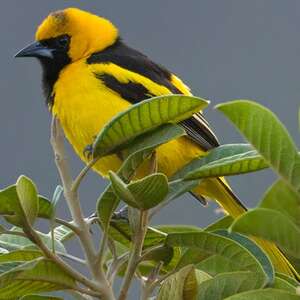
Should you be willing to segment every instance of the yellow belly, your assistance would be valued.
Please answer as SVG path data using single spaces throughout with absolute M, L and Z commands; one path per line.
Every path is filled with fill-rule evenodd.
M 84 63 L 80 61 L 71 65 L 62 72 L 54 88 L 55 96 L 54 106 L 52 111 L 59 119 L 64 130 L 66 136 L 78 155 L 83 161 L 87 161 L 83 154 L 84 148 L 93 142 L 94 137 L 98 134 L 102 127 L 114 116 L 121 111 L 126 109 L 131 104 L 124 100 L 116 93 L 106 88 L 93 74 L 87 67 L 82 65 Z M 196 144 L 186 138 L 181 137 L 157 148 L 157 153 L 158 169 L 169 177 L 171 175 L 188 162 L 194 158 L 204 153 Z M 102 158 L 95 166 L 95 170 L 105 177 L 109 170 L 117 171 L 121 164 L 120 160 L 116 155 L 112 155 Z

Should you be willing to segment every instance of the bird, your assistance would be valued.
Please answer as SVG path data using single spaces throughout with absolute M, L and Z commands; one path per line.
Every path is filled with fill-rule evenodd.
M 47 105 L 52 114 L 58 119 L 64 131 L 65 135 L 77 154 L 87 164 L 89 159 L 85 154 L 87 145 L 92 144 L 95 137 L 107 122 L 122 111 L 128 109 L 131 105 L 152 97 L 174 94 L 192 95 L 188 86 L 176 75 L 163 66 L 153 61 L 141 52 L 127 45 L 121 37 L 118 28 L 109 20 L 86 11 L 72 7 L 50 13 L 38 27 L 35 36 L 35 41 L 17 53 L 15 57 L 34 57 L 38 59 L 42 67 L 42 85 Z M 185 165 L 194 159 L 205 156 L 207 152 L 219 146 L 219 141 L 200 111 L 179 124 L 186 131 L 186 136 L 180 137 L 156 148 L 156 155 L 158 171 L 170 177 Z M 231 217 L 236 218 L 247 210 L 223 178 L 210 178 L 202 181 L 198 187 L 192 191 L 193 195 L 201 201 L 205 199 L 214 199 Z M 260 244 L 268 254 L 273 262 L 276 270 L 293 276 L 295 271 L 283 254 L 273 243 L 263 240 L 259 240 Z M 121 157 L 115 154 L 102 157 L 94 166 L 94 170 L 104 177 L 108 176 L 109 171 L 117 171 L 122 163 Z

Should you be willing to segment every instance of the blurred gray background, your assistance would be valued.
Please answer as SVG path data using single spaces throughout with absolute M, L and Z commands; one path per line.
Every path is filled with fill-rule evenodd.
M 33 40 L 36 27 L 50 11 L 72 6 L 88 10 L 111 19 L 120 29 L 121 34 L 126 42 L 142 51 L 177 74 L 191 87 L 194 94 L 211 100 L 212 104 L 205 114 L 223 144 L 243 141 L 241 137 L 223 116 L 213 109 L 213 105 L 229 100 L 243 98 L 256 100 L 270 108 L 277 114 L 299 145 L 299 137 L 297 117 L 300 95 L 300 2 L 296 0 L 254 0 L 250 1 L 242 0 L 195 0 L 183 1 L 179 0 L 123 1 L 71 1 L 3 0 L 0 5 L 0 37 L 1 41 L 0 56 L 1 73 L 0 88 L 1 93 L 0 124 L 1 132 L 0 189 L 15 182 L 20 173 L 28 175 L 37 183 L 40 193 L 50 197 L 59 181 L 49 141 L 50 116 L 44 103 L 40 83 L 40 67 L 36 61 L 31 59 L 14 59 L 13 55 L 21 48 Z M 163 210 L 154 220 L 155 224 L 178 223 L 205 226 L 217 217 L 214 204 L 204 208 L 190 197 L 184 197 Z M 265 190 L 276 177 L 269 171 L 235 177 L 230 180 L 235 191 L 250 208 L 256 205 Z M 106 182 L 91 172 L 81 189 L 81 197 L 86 215 L 94 209 L 96 200 Z M 69 154 L 74 174 L 80 170 L 82 164 L 69 147 Z M 62 200 L 58 211 L 61 217 L 69 215 Z

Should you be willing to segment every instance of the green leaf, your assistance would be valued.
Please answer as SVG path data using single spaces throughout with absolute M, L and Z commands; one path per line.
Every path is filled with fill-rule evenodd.
M 162 232 L 170 234 L 171 233 L 196 232 L 202 232 L 202 229 L 196 226 L 176 224 L 177 225 L 155 225 L 157 226 L 153 227 Z
M 257 277 L 261 280 L 262 284 L 266 283 L 266 276 L 264 271 L 258 260 L 255 257 L 249 250 L 242 246 L 238 243 L 230 239 L 213 233 L 203 232 L 199 232 L 197 233 L 183 233 L 169 234 L 166 239 L 165 244 L 169 246 L 175 246 L 191 248 L 197 248 L 205 254 L 212 255 L 219 255 L 223 257 L 231 266 L 235 266 L 237 270 L 244 271 L 251 271 L 255 273 Z
M 266 208 L 276 210 L 290 218 L 294 222 L 300 227 L 300 195 L 293 190 L 290 186 L 286 184 L 286 182 L 282 180 L 279 180 L 273 184 L 267 191 L 264 196 L 259 206 L 262 208 Z
M 203 109 L 209 103 L 202 99 L 190 96 L 176 95 L 167 95 L 148 99 L 131 106 L 126 110 L 116 116 L 107 124 L 102 129 L 95 140 L 93 147 L 93 155 L 94 157 L 107 155 L 121 148 L 133 140 L 137 136 L 152 130 L 164 124 L 172 122 L 175 123 L 190 117 L 195 113 Z
M 38 197 L 39 205 L 38 204 L 39 209 L 38 213 L 38 217 L 48 219 L 50 219 L 54 212 L 53 213 L 53 208 L 52 204 L 48 199 L 44 197 L 39 195 Z
M 32 180 L 27 177 L 22 175 L 18 179 L 16 184 L 16 188 L 17 194 L 19 198 L 20 204 L 22 211 L 24 214 L 24 216 L 30 225 L 32 225 L 37 217 L 39 208 L 38 207 L 38 198 L 37 189 L 35 185 Z
M 212 276 L 216 276 L 218 274 L 223 273 L 240 271 L 240 266 L 237 264 L 231 263 L 233 262 L 229 260 L 225 257 L 221 255 L 216 254 L 214 255 L 205 254 L 203 251 L 202 256 L 194 257 L 196 258 L 194 263 L 195 263 L 196 268 L 204 271 L 208 273 Z M 196 256 L 195 250 L 196 249 L 191 248 L 190 251 L 194 251 L 190 253 Z
M 147 253 L 147 254 L 143 256 L 143 261 L 149 261 L 162 262 L 166 265 L 170 263 L 171 259 L 172 259 L 174 254 L 174 250 L 172 247 L 164 246 L 160 246 L 156 248 L 155 248 Z
M 163 144 L 171 140 L 176 139 L 187 134 L 185 131 L 180 125 L 174 124 L 164 124 L 155 129 L 151 131 L 138 136 L 134 139 L 135 140 L 123 150 L 122 155 L 127 158 L 136 153 L 147 150 L 153 150 L 158 146 Z
M 115 240 L 125 246 L 129 248 L 130 247 L 131 239 L 133 236 L 131 229 L 127 220 L 121 220 L 113 220 L 111 221 L 111 225 L 109 229 L 109 234 L 112 239 Z M 149 226 L 145 237 L 144 243 L 144 247 L 150 247 L 158 245 L 163 243 L 167 235 L 167 234 L 154 228 Z
M 232 295 L 245 291 L 261 288 L 261 280 L 257 277 L 255 273 L 247 271 L 242 272 L 238 272 L 226 273 L 220 274 L 212 278 L 201 283 L 198 288 L 199 290 L 197 297 L 197 300 L 221 300 Z
M 33 250 L 27 249 L 25 250 L 18 250 L 12 251 L 8 253 L 2 254 L 0 256 L 0 264 L 8 262 L 17 262 L 15 261 L 21 262 L 30 261 L 42 256 L 44 255 L 39 251 L 37 250 Z
M 166 124 L 161 126 L 153 131 L 142 135 L 136 138 L 134 142 L 128 148 L 124 150 L 124 155 L 127 157 L 121 167 L 117 174 L 123 181 L 128 182 L 135 172 L 138 167 L 151 155 L 155 148 L 171 140 L 179 137 L 185 134 L 185 132 L 180 126 L 173 124 Z M 103 227 L 105 231 L 107 230 L 112 214 L 117 207 L 120 201 L 113 191 L 111 185 L 109 185 L 102 194 L 99 198 L 97 202 L 97 213 Z
M 157 300 L 194 300 L 196 296 L 197 292 L 197 285 L 201 282 L 209 279 L 210 277 L 209 275 L 203 272 L 196 272 L 195 268 L 191 265 L 190 265 L 183 268 L 174 274 L 170 276 L 165 280 L 160 289 L 158 295 Z
M 54 236 L 55 240 L 59 241 L 60 242 L 64 242 L 70 239 L 75 236 L 75 234 L 72 230 L 67 227 L 63 225 L 61 225 L 54 228 Z M 51 233 L 47 234 L 50 236 L 51 236 Z
M 179 180 L 176 180 L 169 182 L 169 192 L 165 201 L 169 203 L 171 201 L 179 197 L 185 193 L 190 191 L 192 190 L 200 184 L 200 181 L 198 180 L 191 180 L 187 181 Z
M 245 100 L 238 100 L 218 105 L 217 108 L 223 112 L 257 150 L 276 172 L 297 191 L 300 192 L 300 157 L 297 148 L 287 130 L 273 113 L 269 110 L 261 105 L 251 101 Z
M 18 179 L 16 185 L 16 192 L 17 196 L 15 202 L 11 203 L 13 211 L 14 216 L 7 216 L 6 219 L 11 223 L 18 226 L 26 226 L 27 224 L 32 225 L 35 221 L 38 215 L 38 199 L 37 190 L 35 184 L 28 178 L 22 175 Z
M 277 245 L 288 253 L 297 258 L 300 258 L 300 229 L 287 217 L 281 213 L 274 210 L 262 208 L 258 208 L 253 210 L 252 210 L 245 213 L 234 221 L 230 229 L 233 231 L 242 233 L 248 235 L 257 236 L 275 242 Z
M 39 251 L 35 250 L 31 250 L 27 249 L 29 250 L 21 250 L 11 251 L 11 252 L 0 255 L 0 274 L 7 272 L 23 264 L 24 262 L 33 260 L 39 257 L 41 257 L 44 255 Z
M 33 261 L 27 262 L 7 272 L 0 275 L 0 299 L 7 299 L 15 297 L 15 298 L 34 293 L 70 289 L 74 288 L 76 284 L 74 280 L 70 277 L 55 264 L 47 259 L 39 258 Z
M 195 269 L 194 270 L 194 271 L 189 273 L 185 281 L 185 283 L 183 293 L 183 299 L 189 300 L 196 299 L 196 297 L 200 284 L 210 279 L 211 277 L 210 275 L 202 271 Z
M 168 182 L 167 178 L 164 174 L 158 173 L 150 175 L 140 180 L 138 180 L 127 185 L 113 172 L 111 170 L 109 174 L 111 182 L 116 195 L 129 205 L 129 206 L 144 210 L 154 207 L 164 200 L 168 192 Z
M 131 192 L 128 190 L 127 186 L 118 175 L 111 171 L 110 170 L 109 175 L 110 179 L 113 190 L 118 198 L 121 198 L 124 202 L 133 207 L 138 207 L 138 204 L 135 199 Z
M 296 288 L 291 284 L 287 281 L 281 278 L 276 276 L 275 278 L 274 285 L 273 283 L 272 288 L 284 290 L 289 291 L 293 293 L 297 292 L 296 291 Z
M 268 165 L 262 157 L 257 152 L 251 145 L 247 144 L 230 144 L 228 145 L 222 145 L 218 147 L 211 150 L 208 155 L 204 157 L 199 159 L 199 162 L 196 167 L 196 161 L 193 161 L 193 165 L 197 168 L 195 168 L 189 173 L 185 177 L 186 180 L 198 179 L 202 178 L 213 177 L 218 177 L 223 176 L 240 174 L 252 172 L 263 169 L 268 167 Z
M 0 247 L 2 247 L 10 251 L 13 250 L 18 250 L 30 247 L 31 248 L 35 249 L 36 245 L 32 243 L 29 239 L 25 237 L 8 234 L 3 234 L 1 235 L 0 236 Z M 39 232 L 38 233 L 43 241 L 50 250 L 52 246 L 52 241 L 49 235 Z M 63 245 L 60 241 L 55 240 L 55 247 L 56 251 L 64 253 L 66 253 L 66 250 Z M 19 228 L 14 230 L 21 232 L 22 232 Z
M 233 222 L 233 218 L 230 216 L 228 215 L 219 219 L 214 223 L 211 224 L 204 229 L 206 231 L 210 232 L 222 229 L 228 229 L 232 223 Z
M 209 274 L 212 275 L 211 269 L 210 268 L 206 269 L 207 268 L 198 267 L 198 263 L 205 260 L 207 257 L 211 257 L 210 254 L 207 253 L 202 251 L 198 251 L 200 250 L 196 248 L 188 248 L 183 254 L 177 264 L 176 269 L 180 269 L 188 265 L 192 264 L 196 266 L 197 268 L 198 269 L 207 272 L 207 270 Z
M 287 275 L 282 273 L 276 272 L 276 277 L 280 278 L 286 281 L 294 287 L 299 287 L 300 284 L 299 283 L 296 279 L 291 277 Z
M 254 255 L 254 256 L 259 262 L 268 278 L 268 283 L 273 283 L 275 275 L 274 267 L 273 266 L 271 261 L 265 252 L 254 242 L 245 236 L 232 232 L 230 233 L 226 230 L 222 229 L 224 230 L 221 230 L 215 231 L 215 233 L 223 236 L 233 240 L 237 242 L 244 247 Z
M 59 185 L 58 185 L 55 190 L 53 194 L 52 201 L 53 212 L 51 217 L 50 220 L 50 225 L 51 231 L 50 229 L 50 234 L 52 241 L 52 252 L 56 253 L 55 252 L 55 235 L 54 230 L 55 226 L 55 222 L 56 208 L 59 200 L 63 191 L 63 187 Z
M 128 187 L 129 190 L 134 197 L 138 204 L 138 208 L 146 210 L 154 207 L 164 200 L 168 193 L 168 179 L 164 174 L 160 173 L 156 173 L 148 176 L 142 179 L 129 184 Z
M 19 200 L 18 201 L 18 196 L 16 190 L 16 185 L 12 185 L 2 190 L 0 190 L 0 215 L 7 216 L 14 216 L 16 212 L 15 208 L 18 204 Z M 39 195 L 38 198 L 39 204 L 38 217 L 42 218 L 46 218 L 48 219 L 50 218 L 52 213 L 53 213 L 53 209 L 51 203 L 48 199 L 44 197 Z
M 19 299 L 22 300 L 63 300 L 63 298 L 56 297 L 50 296 L 34 295 L 29 295 L 25 296 Z
M 262 289 L 260 290 L 254 290 L 245 292 L 231 296 L 225 299 L 226 300 L 299 300 L 300 296 L 297 295 L 290 292 L 277 289 Z

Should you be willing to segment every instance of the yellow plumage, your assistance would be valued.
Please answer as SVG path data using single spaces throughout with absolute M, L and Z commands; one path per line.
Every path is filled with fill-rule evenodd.
M 114 52 L 114 46 L 118 40 L 118 30 L 112 23 L 105 19 L 77 9 L 70 8 L 52 14 L 45 19 L 38 29 L 36 36 L 37 41 L 52 51 L 47 57 L 40 59 L 44 68 L 44 83 L 46 87 L 47 98 L 51 99 L 52 113 L 57 116 L 64 130 L 66 136 L 82 160 L 87 161 L 83 153 L 86 146 L 92 143 L 94 138 L 108 121 L 119 112 L 126 109 L 131 103 L 124 98 L 127 94 L 126 86 L 136 97 L 140 92 L 147 96 L 156 96 L 170 94 L 176 90 L 183 94 L 190 94 L 188 87 L 176 76 L 154 64 L 141 54 L 134 50 L 124 47 L 121 52 Z M 181 137 L 159 147 L 157 151 L 158 170 L 169 177 L 194 158 L 205 155 L 205 150 L 197 143 L 186 137 Z M 223 179 L 206 179 L 193 192 L 199 195 L 216 200 L 234 219 L 245 211 L 244 207 L 238 202 Z M 259 244 L 267 251 L 277 270 L 289 274 L 293 274 L 292 268 L 285 258 L 274 244 L 256 239 Z M 95 165 L 94 169 L 105 177 L 109 170 L 117 171 L 121 165 L 121 161 L 115 154 L 103 158 Z M 57 64 L 49 67 L 48 60 L 52 55 Z M 135 57 L 145 61 L 148 65 L 137 65 Z M 127 48 L 129 61 L 125 65 L 122 61 L 122 55 L 126 57 Z M 95 53 L 99 54 L 98 61 L 89 61 Z M 153 68 L 150 76 L 148 68 Z M 111 49 L 109 54 L 105 50 Z M 161 76 L 161 80 L 156 79 Z

